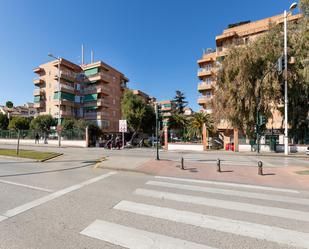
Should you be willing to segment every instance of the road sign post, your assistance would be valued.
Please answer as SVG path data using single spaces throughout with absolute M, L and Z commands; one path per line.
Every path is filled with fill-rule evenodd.
M 124 133 L 127 132 L 127 120 L 119 120 L 119 132 L 122 132 L 122 148 L 124 148 Z

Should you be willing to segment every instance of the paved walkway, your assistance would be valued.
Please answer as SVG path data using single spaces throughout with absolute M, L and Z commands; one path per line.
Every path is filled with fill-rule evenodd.
M 226 165 L 222 164 L 221 168 L 222 172 L 221 173 L 217 172 L 217 168 L 215 162 L 207 164 L 192 162 L 185 162 L 185 168 L 183 171 L 180 166 L 180 162 L 165 160 L 155 161 L 157 160 L 152 160 L 135 169 L 138 171 L 149 174 L 155 175 L 177 177 L 207 180 L 225 181 L 249 184 L 264 185 L 276 187 L 284 187 L 308 190 L 309 192 L 309 175 L 302 175 L 295 173 L 298 171 L 302 171 L 309 170 L 307 167 L 281 167 L 275 168 L 265 167 L 263 170 L 264 176 L 257 175 L 258 171 L 257 167 L 230 165 Z

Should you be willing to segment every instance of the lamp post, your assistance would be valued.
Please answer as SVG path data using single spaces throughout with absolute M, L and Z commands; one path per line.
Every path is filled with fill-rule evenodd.
M 156 122 L 155 128 L 156 130 L 155 135 L 156 133 L 156 160 L 160 160 L 159 153 L 159 143 L 158 139 L 159 139 L 158 137 L 159 133 L 158 128 L 159 130 L 158 123 L 158 111 L 159 113 L 158 107 L 158 103 L 156 103 L 155 106 Z
M 285 66 L 284 64 L 285 69 L 284 74 L 284 81 L 285 79 L 284 90 L 285 93 L 284 98 L 284 102 L 285 112 L 284 116 L 285 124 L 284 145 L 284 149 L 285 155 L 288 155 L 289 154 L 288 135 L 288 84 L 287 80 L 288 76 L 288 62 L 287 43 L 287 20 L 288 14 L 286 10 L 284 12 L 284 60 Z M 297 7 L 297 3 L 295 2 L 293 3 L 292 3 L 289 9 L 291 11 L 288 13 L 291 13 L 293 9 L 294 9 Z
M 58 122 L 57 126 L 58 140 L 58 146 L 61 147 L 61 133 L 60 129 L 61 125 L 61 118 L 60 113 L 61 109 L 60 104 L 60 96 L 61 98 L 60 89 L 61 91 L 60 82 L 60 65 L 61 61 L 60 57 L 55 57 L 53 54 L 49 53 L 48 56 L 57 60 L 58 62 L 57 78 L 58 84 L 58 97 L 59 95 L 58 102 Z

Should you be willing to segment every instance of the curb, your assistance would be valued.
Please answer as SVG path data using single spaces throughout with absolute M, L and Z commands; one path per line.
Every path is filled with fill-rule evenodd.
M 59 157 L 63 155 L 63 153 L 58 153 L 57 155 L 51 156 L 51 157 L 40 160 L 36 160 L 39 162 L 45 162 L 52 159 Z

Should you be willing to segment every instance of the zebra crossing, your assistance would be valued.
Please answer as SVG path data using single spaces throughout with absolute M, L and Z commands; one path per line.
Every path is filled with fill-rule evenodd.
M 246 247 L 233 246 L 233 240 L 243 243 L 247 241 L 254 241 L 255 245 L 249 248 L 309 248 L 309 200 L 307 195 L 297 190 L 213 181 L 208 181 L 179 178 L 155 176 L 141 187 L 137 188 L 126 200 L 122 200 L 112 207 L 111 212 L 117 212 L 124 217 L 129 215 L 141 219 L 146 219 L 149 223 L 146 229 L 141 229 L 135 222 L 123 223 L 97 219 L 80 232 L 83 235 L 109 243 L 115 246 L 135 249 L 162 248 L 160 249 L 185 248 L 217 249 L 222 248 L 248 248 Z M 211 234 L 225 234 L 229 239 L 218 242 L 210 238 L 211 244 L 206 237 L 201 241 L 186 239 L 165 233 L 151 230 L 154 224 L 159 224 L 167 222 L 177 225 L 175 229 L 180 231 L 184 228 L 190 226 L 198 230 L 211 231 Z M 208 212 L 213 209 L 220 210 L 230 214 L 228 215 L 220 215 L 215 212 Z M 246 221 L 248 214 L 256 219 Z M 255 222 L 261 218 L 264 222 Z M 265 201 L 270 202 L 266 206 Z

